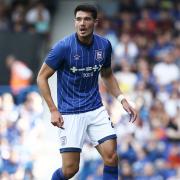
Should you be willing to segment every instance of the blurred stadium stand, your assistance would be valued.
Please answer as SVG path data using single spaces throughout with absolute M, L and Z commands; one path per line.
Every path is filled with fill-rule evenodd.
M 107 0 L 102 1 L 98 0 L 96 1 L 85 1 L 97 5 L 100 11 L 99 16 L 100 22 L 96 29 L 97 33 L 102 35 L 111 41 L 113 48 L 113 55 L 112 66 L 120 86 L 126 96 L 133 104 L 139 112 L 139 117 L 136 124 L 129 124 L 127 115 L 123 110 L 120 104 L 109 95 L 100 80 L 100 89 L 103 101 L 109 112 L 114 123 L 118 137 L 118 147 L 120 174 L 120 180 L 180 180 L 180 62 L 180 2 L 177 0 L 172 1 L 168 0 L 126 0 L 114 1 Z M 58 146 L 57 133 L 49 122 L 49 113 L 46 106 L 42 109 L 40 100 L 35 86 L 29 89 L 25 93 L 25 97 L 29 97 L 19 105 L 14 105 L 11 94 L 4 94 L 9 88 L 4 86 L 0 88 L 0 105 L 1 109 L 0 122 L 0 151 L 1 155 L 0 162 L 0 169 L 1 177 L 17 176 L 20 177 L 25 173 L 27 179 L 33 176 L 38 180 L 44 180 L 49 179 L 55 168 L 59 167 L 61 163 L 58 152 Z M 40 26 L 28 25 L 23 32 L 15 32 L 20 28 L 11 28 L 9 32 L 4 32 L 3 28 L 12 27 L 11 15 L 3 16 L 3 14 L 9 12 L 13 13 L 18 2 L 22 2 L 26 12 L 34 7 L 34 1 L 29 1 L 29 3 L 23 3 L 26 1 L 14 1 L 11 5 L 10 1 L 5 1 L 6 7 L 4 12 L 1 3 L 0 8 L 0 39 L 0 71 L 3 75 L 0 78 L 0 85 L 7 85 L 9 78 L 9 72 L 5 66 L 5 57 L 10 54 L 16 55 L 18 59 L 25 61 L 35 74 L 35 77 L 44 56 L 44 53 L 53 43 L 74 31 L 73 22 L 73 10 L 76 5 L 84 1 L 65 0 L 60 2 L 52 1 L 43 1 L 51 15 L 50 28 L 48 33 L 43 34 L 35 28 Z M 82 180 L 98 180 L 102 179 L 102 172 L 103 166 L 99 155 L 87 139 L 82 153 L 80 173 L 73 179 Z M 15 147 L 11 137 L 15 136 L 17 142 L 25 131 L 33 135 L 31 137 L 25 136 L 31 143 L 27 145 L 27 140 Z M 50 79 L 51 89 L 55 92 L 56 86 L 56 77 L 55 75 Z M 35 114 L 31 120 L 28 115 L 29 110 Z M 22 117 L 28 119 L 28 122 L 25 127 Z M 17 153 L 23 152 L 24 156 L 21 159 Z M 33 108 L 33 103 L 38 104 L 39 109 Z M 55 93 L 52 98 L 56 99 Z M 31 151 L 27 151 L 29 146 Z M 40 137 L 35 140 L 36 136 Z M 54 10 L 58 7 L 58 11 Z
M 45 53 L 49 47 L 52 36 L 51 37 L 52 25 L 58 4 L 58 0 L 46 1 L 30 1 L 12 0 L 14 1 L 0 0 L 0 70 L 1 74 L 0 79 L 0 179 L 28 180 L 33 179 L 41 180 L 50 179 L 52 171 L 49 165 L 51 162 L 47 157 L 54 151 L 59 149 L 53 145 L 58 143 L 52 141 L 45 133 L 46 125 L 50 126 L 49 121 L 49 117 L 44 118 L 44 109 L 41 98 L 38 91 L 35 80 L 39 69 L 45 56 Z M 20 62 L 18 71 L 25 76 L 27 76 L 28 71 L 23 69 L 23 64 L 27 66 L 33 73 L 33 78 L 30 84 L 26 88 L 22 88 L 20 92 L 16 93 L 13 92 L 10 85 L 11 72 L 7 65 L 6 59 L 10 56 L 13 56 Z M 52 129 L 48 128 L 50 132 L 54 132 Z M 40 17 L 36 16 L 39 12 Z

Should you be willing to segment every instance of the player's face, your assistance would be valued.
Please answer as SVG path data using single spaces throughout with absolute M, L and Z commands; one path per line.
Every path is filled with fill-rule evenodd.
M 83 38 L 91 36 L 93 32 L 96 21 L 92 16 L 93 15 L 89 12 L 79 11 L 76 13 L 75 22 L 75 26 L 78 36 Z

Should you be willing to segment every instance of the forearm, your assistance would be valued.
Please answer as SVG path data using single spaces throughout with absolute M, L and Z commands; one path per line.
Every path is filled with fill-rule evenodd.
M 104 69 L 101 71 L 101 75 L 105 86 L 108 91 L 109 92 L 116 98 L 117 98 L 118 101 L 122 103 L 123 100 L 125 100 L 125 98 L 119 87 L 118 83 L 112 72 L 111 68 L 106 68 L 108 69 Z
M 102 77 L 103 81 L 105 86 L 109 93 L 110 91 L 111 94 L 112 95 L 117 98 L 121 93 L 122 95 L 122 93 L 119 87 L 118 83 L 113 74 L 112 74 L 108 77 Z
M 130 106 L 128 102 L 125 98 L 120 89 L 118 85 L 118 83 L 113 74 L 111 68 L 102 68 L 101 73 L 102 78 L 105 85 L 105 86 L 110 93 L 115 97 L 116 97 L 118 101 L 122 104 L 124 109 L 129 113 L 130 117 L 130 122 L 131 120 L 131 118 L 133 123 L 136 120 L 137 116 L 137 114 L 135 110 Z

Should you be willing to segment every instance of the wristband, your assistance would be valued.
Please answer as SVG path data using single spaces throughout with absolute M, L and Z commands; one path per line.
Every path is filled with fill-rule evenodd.
M 123 102 L 121 101 L 125 99 L 125 96 L 122 94 L 120 94 L 117 98 L 117 100 L 121 103 Z

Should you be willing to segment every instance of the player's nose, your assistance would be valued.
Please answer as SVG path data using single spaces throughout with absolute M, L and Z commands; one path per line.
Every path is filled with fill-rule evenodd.
M 85 20 L 83 18 L 80 22 L 80 26 L 85 25 Z

